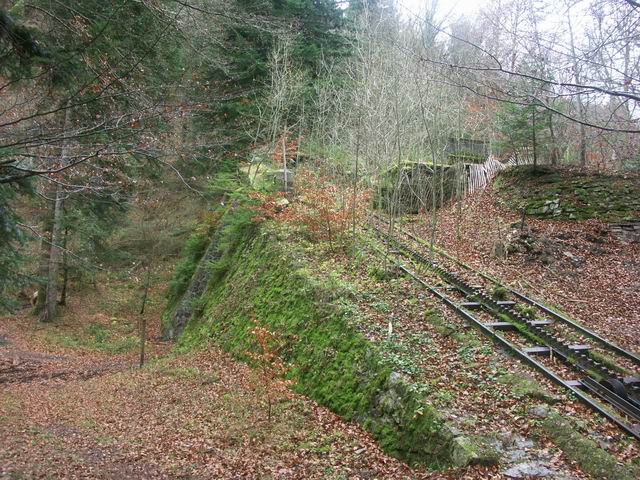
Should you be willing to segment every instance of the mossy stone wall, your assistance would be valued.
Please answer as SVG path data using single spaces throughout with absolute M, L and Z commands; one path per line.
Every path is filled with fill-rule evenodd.
M 601 174 L 544 166 L 540 166 L 535 169 L 530 166 L 520 166 L 503 171 L 499 174 L 496 184 L 496 189 L 507 205 L 520 211 L 524 208 L 527 215 L 562 220 L 586 220 L 594 218 L 609 222 L 617 222 L 637 218 L 640 214 L 640 176 L 636 174 Z
M 240 358 L 250 361 L 249 354 L 255 347 L 251 332 L 256 323 L 276 333 L 282 342 L 281 357 L 291 366 L 288 375 L 294 382 L 297 390 L 331 409 L 347 420 L 355 420 L 372 433 L 386 451 L 411 463 L 419 463 L 435 468 L 451 465 L 454 458 L 459 459 L 458 442 L 438 413 L 396 373 L 382 363 L 377 347 L 360 334 L 350 322 L 347 312 L 336 305 L 337 296 L 303 268 L 300 251 L 295 246 L 281 243 L 270 233 L 254 231 L 239 238 L 209 267 L 216 273 L 200 303 L 201 314 L 191 318 L 180 340 L 180 347 L 187 348 L 212 340 Z

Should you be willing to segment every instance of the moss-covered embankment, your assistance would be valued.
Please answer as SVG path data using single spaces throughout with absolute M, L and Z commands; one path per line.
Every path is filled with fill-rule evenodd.
M 524 208 L 527 215 L 560 220 L 579 220 L 598 219 L 607 222 L 615 222 L 637 218 L 640 214 L 640 175 L 631 173 L 625 174 L 602 174 L 558 167 L 539 166 L 535 169 L 531 166 L 521 166 L 506 170 L 500 173 L 495 183 L 494 187 L 507 206 L 520 211 Z
M 341 294 L 313 275 L 303 260 L 301 247 L 279 240 L 277 233 L 264 226 L 260 227 L 247 222 L 247 213 L 240 210 L 222 217 L 223 226 L 215 239 L 216 255 L 207 256 L 208 284 L 200 298 L 192 298 L 193 312 L 179 341 L 183 349 L 213 341 L 240 358 L 250 362 L 257 345 L 251 331 L 258 325 L 274 332 L 280 344 L 280 355 L 289 368 L 287 375 L 294 383 L 295 389 L 333 410 L 347 420 L 355 420 L 372 434 L 386 451 L 411 463 L 417 463 L 436 468 L 473 462 L 477 458 L 467 439 L 456 438 L 437 412 L 424 401 L 424 397 L 383 361 L 377 347 L 360 334 L 350 319 L 350 310 L 340 306 Z M 171 329 L 171 315 L 167 315 L 165 327 Z M 190 270 L 195 271 L 191 257 Z M 211 251 L 200 247 L 199 252 Z

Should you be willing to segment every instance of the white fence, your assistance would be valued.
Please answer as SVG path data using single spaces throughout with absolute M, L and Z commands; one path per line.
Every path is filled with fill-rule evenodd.
M 467 191 L 468 194 L 480 189 L 484 189 L 497 174 L 500 171 L 510 167 L 532 163 L 532 159 L 528 152 L 524 152 L 514 153 L 504 161 L 499 161 L 491 154 L 483 164 L 474 164 L 470 165 L 468 170 Z

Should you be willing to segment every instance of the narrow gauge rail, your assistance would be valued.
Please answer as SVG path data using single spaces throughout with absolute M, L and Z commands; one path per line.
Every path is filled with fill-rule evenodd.
M 476 270 L 440 249 L 429 244 L 405 229 L 395 226 L 394 231 L 406 237 L 421 247 L 426 248 L 435 253 L 441 260 L 438 264 L 447 270 L 455 273 L 471 282 L 485 284 L 476 286 L 486 290 L 487 287 L 501 287 L 515 299 L 536 309 L 536 314 L 545 317 L 549 317 L 558 323 L 549 322 L 548 328 L 558 324 L 565 326 L 573 338 L 583 341 L 587 339 L 608 352 L 617 356 L 633 370 L 637 370 L 640 366 L 640 358 L 635 354 L 616 345 L 594 332 L 571 320 L 562 314 L 553 310 L 532 298 L 519 292 L 512 288 L 503 284 L 495 278 L 480 271 Z M 632 390 L 637 390 L 640 385 L 636 385 L 639 379 L 629 374 L 625 380 L 627 386 Z M 388 220 L 375 214 L 375 221 L 384 222 L 388 227 Z M 465 304 L 469 308 L 482 306 L 477 302 L 469 302 Z M 502 302 L 503 305 L 515 306 L 515 302 Z M 542 354 L 546 352 L 536 352 Z
M 604 349 L 628 360 L 635 368 L 640 367 L 640 357 L 633 353 L 611 342 L 594 332 L 571 320 L 562 314 L 552 309 L 532 298 L 510 287 L 503 284 L 495 278 L 483 272 L 476 270 L 440 249 L 436 247 L 433 248 L 424 241 L 405 229 L 395 227 L 398 232 L 417 243 L 428 248 L 437 254 L 440 258 L 450 262 L 449 265 L 453 265 L 458 267 L 458 269 L 476 276 L 478 278 L 484 280 L 493 286 L 503 288 L 517 299 L 536 308 L 543 315 L 547 315 L 565 325 L 578 332 L 579 335 L 586 337 L 600 345 Z M 381 217 L 376 217 L 380 220 L 387 222 Z
M 640 403 L 638 399 L 640 378 L 632 376 L 621 377 L 620 370 L 610 363 L 605 364 L 593 358 L 589 352 L 589 345 L 573 345 L 556 332 L 548 330 L 553 321 L 530 319 L 521 314 L 515 307 L 516 302 L 496 300 L 486 293 L 481 286 L 471 284 L 459 275 L 444 268 L 436 262 L 427 258 L 418 251 L 383 231 L 379 225 L 373 224 L 374 231 L 382 240 L 395 249 L 395 253 L 406 258 L 419 267 L 426 267 L 435 272 L 446 285 L 444 290 L 431 285 L 404 264 L 398 263 L 399 268 L 432 293 L 456 313 L 513 354 L 538 370 L 555 383 L 570 391 L 585 404 L 607 418 L 627 433 L 640 441 Z M 575 326 L 577 332 L 593 340 L 637 365 L 640 359 L 592 332 L 557 314 L 566 326 Z M 580 380 L 566 379 L 536 358 L 541 355 L 549 355 L 561 360 L 572 372 L 581 376 Z M 522 348 L 501 333 L 514 332 L 516 336 L 536 345 L 528 348 Z M 555 312 L 523 295 L 513 292 L 517 298 L 546 312 Z M 484 322 L 471 312 L 479 308 L 498 321 Z M 466 299 L 462 302 L 457 302 L 450 296 L 444 293 L 445 289 L 456 290 Z M 388 223 L 378 216 L 376 221 Z M 498 284 L 495 280 L 484 276 L 493 283 Z M 454 258 L 443 253 L 450 261 Z

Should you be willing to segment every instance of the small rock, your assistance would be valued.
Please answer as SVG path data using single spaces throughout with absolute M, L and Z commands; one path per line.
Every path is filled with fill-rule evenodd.
M 517 435 L 512 432 L 500 432 L 497 436 L 498 440 L 500 440 L 506 449 L 507 448 L 514 446 L 516 442 L 517 436 Z
M 399 384 L 403 383 L 403 379 L 402 374 L 401 374 L 397 372 L 392 372 L 389 377 L 389 387 L 393 387 Z
M 554 260 L 552 256 L 548 254 L 545 253 L 540 256 L 540 260 L 542 264 L 546 265 L 550 265 L 552 264 Z
M 506 477 L 513 478 L 548 478 L 556 473 L 554 470 L 550 469 L 544 465 L 537 462 L 525 462 L 514 466 L 503 472 Z
M 519 449 L 529 449 L 533 448 L 534 444 L 534 442 L 533 441 L 520 436 L 519 435 L 516 439 L 515 446 Z
M 605 450 L 609 450 L 611 447 L 612 438 L 613 437 L 596 434 L 598 435 L 594 435 L 595 438 L 597 442 L 600 447 L 601 448 Z
M 470 437 L 461 436 L 454 439 L 451 453 L 451 457 L 453 465 L 459 467 L 470 465 L 483 465 L 488 466 L 498 464 L 500 457 L 499 453 L 485 439 L 477 437 L 470 438 Z
M 525 450 L 523 450 L 517 449 L 519 450 L 514 450 L 509 452 L 508 457 L 508 462 L 510 463 L 514 463 L 520 461 L 521 461 L 525 458 L 527 454 Z
M 539 418 L 546 418 L 549 414 L 549 408 L 545 405 L 536 405 L 530 408 L 529 407 L 528 413 L 533 416 Z
M 491 253 L 493 257 L 498 258 L 506 258 L 507 249 L 504 243 L 502 242 L 498 242 L 493 245 Z
M 461 467 L 469 465 L 476 458 L 476 454 L 472 447 L 471 443 L 467 437 L 460 436 L 462 437 L 456 437 L 453 441 L 453 447 L 451 455 L 451 459 L 454 466 Z

